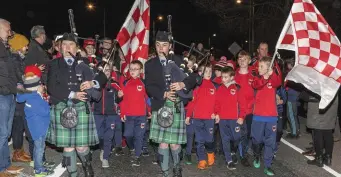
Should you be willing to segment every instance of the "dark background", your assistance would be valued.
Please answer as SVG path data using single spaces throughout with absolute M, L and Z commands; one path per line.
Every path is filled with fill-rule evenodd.
M 29 31 L 33 25 L 44 25 L 47 35 L 51 38 L 57 34 L 62 34 L 70 31 L 68 15 L 68 9 L 73 9 L 75 18 L 75 22 L 79 36 L 84 37 L 94 37 L 96 33 L 103 37 L 103 27 L 104 7 L 106 12 L 106 34 L 108 37 L 115 38 L 130 10 L 134 0 L 93 0 L 89 1 L 81 0 L 1 0 L 0 13 L 0 18 L 4 18 L 10 21 L 14 31 L 30 37 Z M 238 30 L 227 30 L 220 27 L 218 16 L 213 12 L 207 9 L 198 7 L 193 3 L 197 0 L 151 0 L 151 30 L 150 36 L 152 36 L 152 21 L 156 21 L 156 30 L 167 30 L 167 15 L 173 15 L 172 25 L 174 38 L 179 41 L 188 45 L 192 42 L 196 43 L 200 42 L 204 43 L 205 48 L 209 48 L 208 42 L 211 35 L 211 44 L 217 49 L 221 49 L 220 55 L 227 55 L 230 59 L 231 55 L 228 51 L 228 47 L 236 40 L 244 49 L 248 49 L 248 45 L 243 42 L 248 39 L 248 25 L 243 26 Z M 256 26 L 255 45 L 264 40 L 270 43 L 270 51 L 273 50 L 286 19 L 287 14 L 274 22 L 266 23 L 261 26 Z M 334 0 L 325 0 L 321 1 L 313 1 L 337 34 L 340 34 L 341 28 L 341 13 L 335 13 L 335 9 L 330 6 Z M 90 2 L 95 5 L 94 11 L 89 11 L 85 6 Z M 156 20 L 157 15 L 163 15 L 165 19 L 161 22 Z M 182 52 L 185 49 L 177 47 L 176 53 Z M 248 19 L 247 10 L 246 13 L 241 15 L 244 19 Z M 212 37 L 212 34 L 217 34 L 217 37 Z M 225 0 L 229 2 L 234 0 Z

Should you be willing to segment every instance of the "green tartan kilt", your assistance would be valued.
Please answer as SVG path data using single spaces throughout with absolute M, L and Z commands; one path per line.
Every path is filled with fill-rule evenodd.
M 50 123 L 46 139 L 46 141 L 59 147 L 82 147 L 91 146 L 95 145 L 99 143 L 98 136 L 94 119 L 93 113 L 86 114 L 86 103 L 82 102 L 75 104 L 74 107 L 78 113 L 78 122 L 77 126 L 71 129 L 63 127 L 60 122 L 60 115 L 61 111 L 65 108 L 66 104 L 61 102 L 56 105 L 51 106 L 50 117 Z
M 164 105 L 173 109 L 174 119 L 174 121 L 171 127 L 166 128 L 160 127 L 157 121 L 157 111 L 153 111 L 152 114 L 151 124 L 150 129 L 150 136 L 149 138 L 154 142 L 158 143 L 177 144 L 186 144 L 187 140 L 186 133 L 185 116 L 185 113 L 182 105 L 180 113 L 176 113 L 176 109 L 174 106 L 175 103 L 167 99 Z

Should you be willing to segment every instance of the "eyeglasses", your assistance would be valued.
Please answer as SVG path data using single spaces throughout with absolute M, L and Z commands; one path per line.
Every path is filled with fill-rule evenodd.
M 129 71 L 136 71 L 140 70 L 140 68 L 130 68 Z

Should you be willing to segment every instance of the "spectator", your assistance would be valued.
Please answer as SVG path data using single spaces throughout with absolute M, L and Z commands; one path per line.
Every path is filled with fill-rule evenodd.
M 10 58 L 10 51 L 7 49 L 9 48 L 7 42 L 8 38 L 11 34 L 11 29 L 10 22 L 4 19 L 0 19 L 0 81 L 0 104 L 2 105 L 0 108 L 0 114 L 2 117 L 0 120 L 0 177 L 5 176 L 3 177 L 12 176 L 8 173 L 19 173 L 24 168 L 13 166 L 11 166 L 10 153 L 9 151 L 8 140 L 11 134 L 12 125 L 16 103 L 14 98 L 14 94 L 16 94 L 16 90 L 17 84 L 18 79 L 16 74 L 17 70 L 14 63 Z

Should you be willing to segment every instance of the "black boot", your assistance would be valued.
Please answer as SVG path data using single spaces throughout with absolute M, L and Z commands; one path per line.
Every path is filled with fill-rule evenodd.
M 315 165 L 319 167 L 323 167 L 323 159 L 322 155 L 318 155 L 320 156 L 315 156 L 315 159 L 313 160 L 309 160 L 306 162 L 310 165 Z
M 323 163 L 328 166 L 331 166 L 332 160 L 332 159 L 331 155 L 327 154 L 326 153 L 323 157 Z
M 178 165 L 174 168 L 173 169 L 173 177 L 182 177 L 182 170 L 180 166 Z
M 84 173 L 84 176 L 87 177 L 94 177 L 94 172 L 91 164 L 92 158 L 92 156 L 90 152 L 88 154 L 84 155 L 85 156 L 80 155 L 80 158 L 82 165 Z

